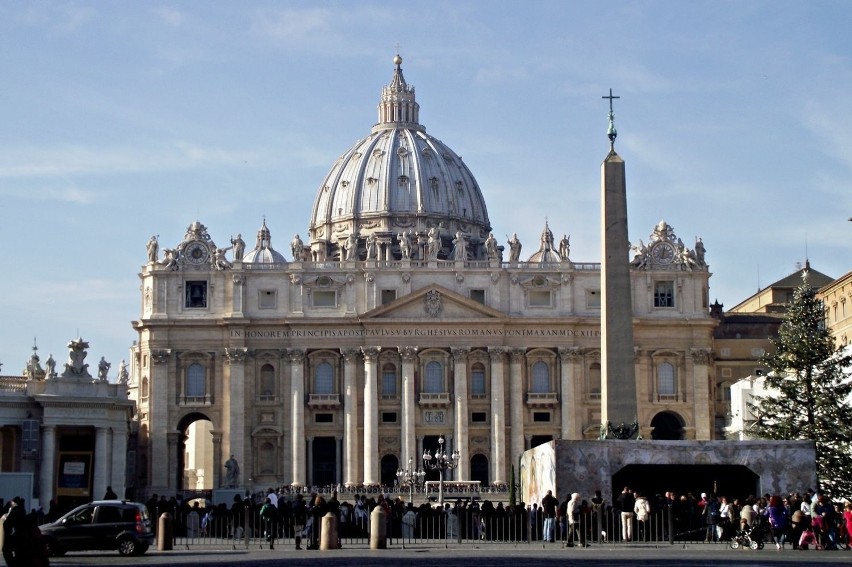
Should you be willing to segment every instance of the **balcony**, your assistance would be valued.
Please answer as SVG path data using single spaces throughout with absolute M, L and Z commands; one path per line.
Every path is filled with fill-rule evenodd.
M 322 409 L 333 409 L 339 407 L 341 404 L 339 394 L 309 394 L 308 401 L 308 406 L 313 408 Z
M 528 392 L 526 402 L 528 407 L 533 408 L 549 408 L 558 407 L 559 403 L 558 395 L 556 392 L 538 393 Z
M 451 403 L 450 394 L 445 392 L 443 393 L 421 393 L 418 402 L 421 407 L 428 407 L 432 408 L 439 407 L 448 407 Z

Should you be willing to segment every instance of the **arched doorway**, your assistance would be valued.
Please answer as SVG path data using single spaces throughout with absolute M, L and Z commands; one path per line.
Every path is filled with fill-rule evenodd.
M 652 428 L 651 437 L 654 440 L 682 440 L 684 437 L 684 423 L 681 417 L 673 412 L 665 411 L 659 413 L 652 419 L 651 424 Z
M 380 464 L 380 481 L 383 486 L 395 486 L 397 478 L 396 474 L 399 469 L 399 460 L 395 455 L 389 454 L 382 457 Z
M 178 430 L 183 434 L 178 436 L 177 453 L 177 485 L 179 490 L 209 490 L 215 488 L 214 483 L 215 473 L 213 469 L 214 455 L 214 449 L 212 435 L 213 424 L 207 416 L 201 413 L 192 413 L 185 416 L 178 425 Z M 153 459 L 152 463 L 157 463 L 160 459 Z
M 471 458 L 470 469 L 471 480 L 480 482 L 481 486 L 487 486 L 489 483 L 489 466 L 487 456 L 480 454 L 476 454 Z

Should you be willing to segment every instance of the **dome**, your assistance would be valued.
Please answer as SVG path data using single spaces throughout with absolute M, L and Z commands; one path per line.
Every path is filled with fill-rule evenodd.
M 263 223 L 257 234 L 257 242 L 255 248 L 251 251 L 245 254 L 243 261 L 244 264 L 263 264 L 286 263 L 286 260 L 282 254 L 271 248 L 271 234 L 266 224 L 264 219 Z
M 452 241 L 458 231 L 466 235 L 471 259 L 484 258 L 483 243 L 491 229 L 484 198 L 474 177 L 461 158 L 445 144 L 427 133 L 419 121 L 419 106 L 416 101 L 414 87 L 406 83 L 401 68 L 402 59 L 398 55 L 394 58 L 395 70 L 391 83 L 383 88 L 378 110 L 379 120 L 368 136 L 356 142 L 332 166 L 319 188 L 313 207 L 309 228 L 310 247 L 316 259 L 341 259 L 342 244 L 354 234 L 358 244 L 358 259 L 364 259 L 367 238 L 376 235 L 385 259 L 400 258 L 399 235 L 405 231 L 412 238 L 426 235 L 432 227 L 442 236 L 439 257 L 446 258 L 452 249 Z
M 528 262 L 533 263 L 557 263 L 562 261 L 560 254 L 554 248 L 554 237 L 552 232 L 549 228 L 547 221 L 541 234 L 540 241 L 540 249 L 528 258 Z

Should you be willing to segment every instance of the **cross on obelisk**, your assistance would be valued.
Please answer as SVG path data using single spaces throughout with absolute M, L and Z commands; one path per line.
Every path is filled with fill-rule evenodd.
M 602 96 L 603 99 L 609 99 L 608 127 L 607 134 L 610 140 L 611 144 L 611 148 L 614 148 L 614 142 L 617 136 L 617 131 L 614 125 L 613 99 L 618 99 L 621 97 L 612 95 L 612 90 L 610 87 L 608 96 Z

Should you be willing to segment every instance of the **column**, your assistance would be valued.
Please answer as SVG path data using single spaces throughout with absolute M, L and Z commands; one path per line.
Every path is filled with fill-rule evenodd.
M 335 435 L 335 484 L 341 483 L 342 475 L 343 445 L 343 437 L 339 435 Z
M 222 485 L 222 469 L 224 465 L 224 462 L 222 458 L 222 447 L 223 433 L 218 430 L 211 430 L 211 434 L 213 445 L 213 470 L 211 475 L 212 479 L 212 486 L 219 489 Z M 205 470 L 205 476 L 207 476 L 207 472 Z
M 168 465 L 167 494 L 173 494 L 177 488 L 177 476 L 178 472 L 177 467 L 178 436 L 184 434 L 173 432 L 167 434 L 168 456 Z M 214 454 L 214 468 L 216 468 L 216 457 Z M 220 472 L 218 468 L 214 472 L 215 476 Z M 218 466 L 221 469 L 222 462 L 220 459 Z M 181 476 L 184 471 L 180 471 Z M 221 444 L 221 435 L 220 437 L 220 446 Z M 215 484 L 213 486 L 219 486 Z
M 126 469 L 127 453 L 128 431 L 125 425 L 123 424 L 112 429 L 111 434 L 111 456 L 112 464 L 110 478 L 108 483 L 120 498 L 124 497 L 126 486 Z
M 582 438 L 581 428 L 578 424 L 578 406 L 577 402 L 579 394 L 578 381 L 575 372 L 576 363 L 580 357 L 580 351 L 578 347 L 558 348 L 561 364 L 561 382 L 560 386 L 561 392 L 561 438 L 567 440 L 578 440 Z
M 365 392 L 364 397 L 364 484 L 368 486 L 380 484 L 378 456 L 378 420 L 377 359 L 381 347 L 361 347 L 364 358 Z
M 402 423 L 401 434 L 401 452 L 400 467 L 407 466 L 409 457 L 413 457 L 415 464 L 422 453 L 419 453 L 415 443 L 416 417 L 416 407 L 414 381 L 415 364 L 417 347 L 399 347 L 399 351 L 402 358 L 402 379 L 401 390 L 402 398 L 401 419 Z
M 169 386 L 172 382 L 183 383 L 180 379 L 170 380 L 169 373 L 171 354 L 170 350 L 151 351 L 150 356 L 152 365 L 149 386 L 149 415 L 148 419 L 149 433 L 148 453 L 149 479 L 149 493 L 170 494 L 168 487 L 169 467 L 162 466 L 163 460 L 169 460 L 167 440 L 167 432 L 169 428 L 169 402 L 168 398 Z
M 456 480 L 470 480 L 470 460 L 468 442 L 468 425 L 469 421 L 468 402 L 468 388 L 467 365 L 469 348 L 453 348 L 452 352 L 454 364 L 454 371 L 455 423 L 455 431 L 456 447 L 460 454 Z
M 306 449 L 307 471 L 307 484 L 312 487 L 315 484 L 313 476 L 313 447 L 314 437 L 312 436 L 306 438 Z
M 304 362 L 305 354 L 304 350 L 294 350 L 290 352 L 291 376 L 291 447 L 292 455 L 292 477 L 291 484 L 297 487 L 304 486 L 306 482 L 305 471 L 305 430 L 304 419 L 305 407 Z
M 513 349 L 510 353 L 511 358 L 510 369 L 510 383 L 511 451 L 509 458 L 510 463 L 517 464 L 525 448 L 524 439 L 524 408 L 523 365 L 525 358 L 525 349 Z
M 95 447 L 93 484 L 92 488 L 93 492 L 92 496 L 96 499 L 102 498 L 106 490 L 107 482 L 108 445 L 107 440 L 108 429 L 98 425 L 95 432 Z
M 348 487 L 357 486 L 360 482 L 360 472 L 358 446 L 358 401 L 357 378 L 357 364 L 359 357 L 359 352 L 353 348 L 343 351 L 344 361 L 344 417 L 344 463 L 343 472 L 344 484 Z
M 692 375 L 692 380 L 695 390 L 691 401 L 695 410 L 695 440 L 707 440 L 712 439 L 713 422 L 714 418 L 709 409 L 713 406 L 706 401 L 711 399 L 709 371 L 709 365 L 712 359 L 712 351 L 708 349 L 691 349 Z M 681 397 L 686 389 L 677 391 Z M 683 382 L 678 379 L 679 384 Z
M 54 487 L 55 481 L 54 477 L 56 446 L 56 427 L 53 425 L 44 425 L 42 428 L 42 438 L 41 467 L 39 473 L 40 497 L 40 503 L 46 511 L 49 507 L 49 503 L 54 495 Z
M 246 470 L 245 437 L 246 430 L 245 421 L 245 365 L 248 350 L 244 348 L 227 348 L 225 352 L 225 359 L 228 365 L 229 372 L 228 405 L 229 411 L 225 418 L 224 425 L 226 433 L 224 450 L 226 455 L 233 455 L 235 460 Z M 241 486 L 245 484 L 244 475 L 246 471 L 242 471 L 237 483 Z
M 507 350 L 503 347 L 488 347 L 491 362 L 490 369 L 491 381 L 490 385 L 491 395 L 491 470 L 492 484 L 507 484 L 506 470 L 507 468 L 505 430 L 506 426 L 505 419 L 505 391 L 504 368 L 504 355 Z

